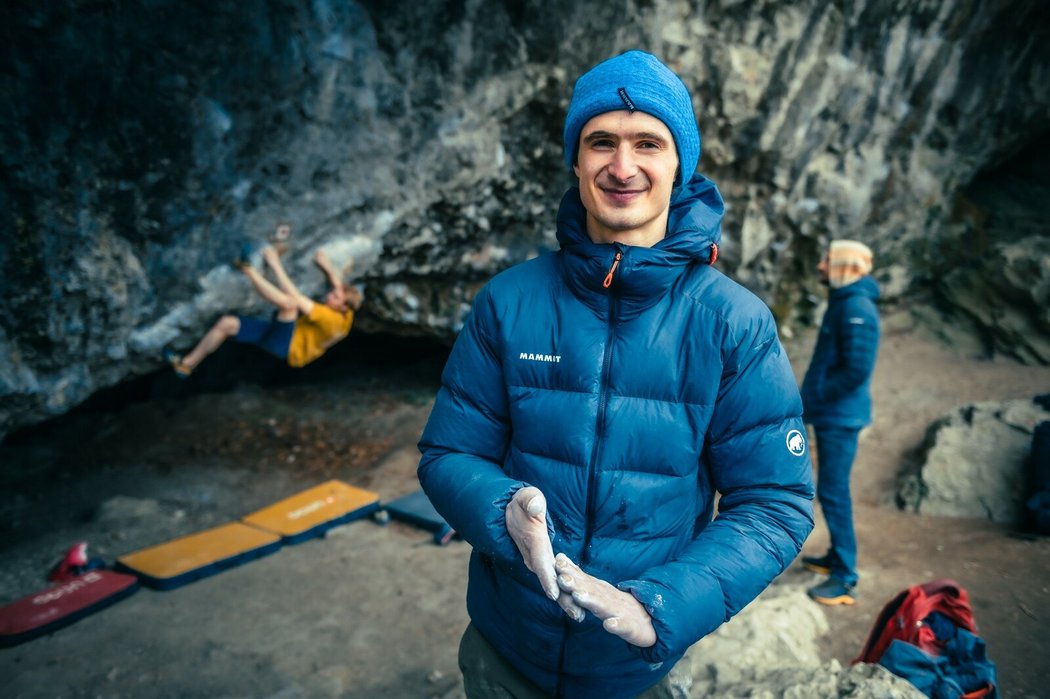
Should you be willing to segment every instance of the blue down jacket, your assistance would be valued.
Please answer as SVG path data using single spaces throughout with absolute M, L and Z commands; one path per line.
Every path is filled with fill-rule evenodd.
M 572 187 L 563 199 L 558 218 L 559 252 L 543 255 L 498 274 L 480 291 L 446 365 L 431 416 L 420 440 L 419 480 L 439 513 L 473 546 L 466 603 L 472 623 L 507 660 L 553 697 L 632 697 L 659 681 L 691 646 L 750 602 L 793 560 L 812 527 L 812 480 L 797 386 L 769 311 L 756 297 L 709 265 L 713 244 L 718 242 L 723 203 L 714 183 L 697 174 L 672 205 L 667 237 L 651 249 L 589 242 L 578 190 Z M 513 494 L 528 483 L 546 494 L 554 552 L 564 552 L 587 572 L 632 592 L 650 611 L 658 638 L 655 646 L 641 650 L 606 632 L 593 616 L 574 623 L 543 592 L 507 533 L 504 510 Z M 721 493 L 715 520 L 715 492 Z
M 879 317 L 876 305 L 879 294 L 877 282 L 868 275 L 853 283 L 831 291 L 811 361 L 804 378 L 801 393 L 804 405 L 804 420 L 816 427 L 862 428 L 871 422 L 870 382 L 876 359 L 880 335 Z

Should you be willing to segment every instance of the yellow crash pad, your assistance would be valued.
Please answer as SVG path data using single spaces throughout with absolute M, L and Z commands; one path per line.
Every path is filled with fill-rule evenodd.
M 240 522 L 231 522 L 219 526 L 121 556 L 117 560 L 117 568 L 129 571 L 139 576 L 146 585 L 157 589 L 171 589 L 274 552 L 281 547 L 281 538 L 271 532 L 264 531 Z
M 242 522 L 266 531 L 282 536 L 285 544 L 293 544 L 321 534 L 333 527 L 365 516 L 379 508 L 379 497 L 377 493 L 355 487 L 338 480 L 331 480 L 296 494 L 242 518 Z

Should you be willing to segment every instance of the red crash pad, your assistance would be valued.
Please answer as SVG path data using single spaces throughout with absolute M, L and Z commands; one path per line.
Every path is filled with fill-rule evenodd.
M 89 571 L 0 608 L 0 647 L 13 646 L 62 628 L 129 596 L 139 588 L 138 579 L 134 576 L 101 569 Z

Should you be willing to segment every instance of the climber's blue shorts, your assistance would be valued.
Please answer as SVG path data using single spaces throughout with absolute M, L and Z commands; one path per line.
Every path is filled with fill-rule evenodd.
M 240 329 L 234 339 L 239 342 L 254 345 L 282 360 L 287 359 L 296 321 L 278 321 L 276 313 L 268 320 L 253 317 L 237 316 L 240 322 Z

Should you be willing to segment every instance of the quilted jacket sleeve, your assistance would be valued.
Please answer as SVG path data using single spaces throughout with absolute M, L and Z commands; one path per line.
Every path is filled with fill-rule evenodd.
M 508 561 L 519 561 L 521 557 L 506 530 L 505 509 L 513 494 L 525 484 L 506 477 L 501 467 L 509 440 L 508 402 L 499 353 L 495 341 L 496 317 L 487 287 L 476 298 L 473 310 L 458 337 L 442 376 L 442 384 L 419 444 L 422 456 L 418 469 L 419 480 L 435 508 L 457 532 L 479 552 Z
M 788 439 L 806 434 L 801 419 L 802 406 L 791 369 L 769 316 L 751 337 L 730 337 L 723 343 L 725 359 L 718 400 L 708 430 L 704 458 L 720 497 L 717 517 L 705 527 L 675 560 L 649 570 L 641 579 L 621 583 L 620 588 L 629 590 L 649 609 L 658 637 L 656 646 L 638 650 L 648 662 L 659 662 L 682 655 L 688 647 L 717 628 L 757 596 L 794 559 L 813 526 L 812 506 L 813 486 L 809 453 L 795 454 L 788 447 Z
M 848 298 L 834 329 L 836 341 L 836 364 L 829 369 L 823 382 L 821 400 L 828 402 L 833 402 L 854 391 L 866 381 L 874 369 L 879 339 L 879 321 L 876 307 L 872 301 L 863 297 Z

